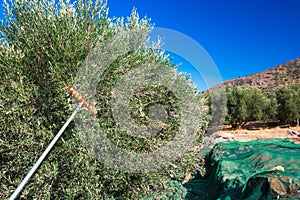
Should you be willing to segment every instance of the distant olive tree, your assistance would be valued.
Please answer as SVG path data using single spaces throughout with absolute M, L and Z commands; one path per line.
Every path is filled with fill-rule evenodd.
M 298 84 L 293 84 L 295 85 L 284 86 L 277 89 L 276 92 L 278 104 L 278 112 L 277 116 L 279 120 L 287 122 L 292 122 L 294 121 L 299 127 L 300 111 L 300 85 Z
M 246 85 L 244 86 L 226 86 L 227 104 L 227 112 L 226 121 L 234 126 L 233 127 L 241 128 L 246 122 L 251 121 L 261 120 L 270 118 L 276 112 L 276 107 L 274 99 L 270 100 L 264 92 L 260 89 Z M 275 108 L 272 108 L 273 105 Z
M 268 91 L 265 91 L 264 93 L 267 99 L 266 100 L 266 106 L 264 107 L 263 114 L 263 120 L 276 120 L 277 118 L 278 106 L 278 102 L 276 94 L 276 93 L 273 88 L 272 90 Z

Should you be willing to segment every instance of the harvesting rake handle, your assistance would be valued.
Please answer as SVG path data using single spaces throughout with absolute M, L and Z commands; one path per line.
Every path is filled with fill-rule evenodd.
M 53 139 L 41 156 L 40 156 L 38 160 L 33 166 L 26 176 L 22 181 L 17 188 L 10 197 L 9 200 L 14 200 L 19 194 L 30 178 L 34 173 L 39 166 L 50 151 L 65 130 L 69 124 L 73 119 L 84 103 L 82 101 L 73 112 L 72 114 L 57 134 Z
M 97 111 L 91 106 L 86 101 L 71 85 L 68 89 L 69 92 L 80 102 L 76 109 L 74 110 L 72 114 L 57 134 L 53 139 L 41 156 L 40 156 L 38 160 L 33 166 L 26 176 L 22 181 L 17 188 L 10 197 L 9 200 L 14 200 L 19 194 L 30 178 L 34 173 L 39 166 L 50 151 L 65 130 L 69 124 L 74 118 L 77 113 L 83 105 L 95 115 L 97 114 Z
M 74 86 L 70 86 L 69 85 L 68 90 L 79 102 L 83 103 L 83 105 L 95 115 L 97 115 L 97 111 L 81 96 L 73 87 Z

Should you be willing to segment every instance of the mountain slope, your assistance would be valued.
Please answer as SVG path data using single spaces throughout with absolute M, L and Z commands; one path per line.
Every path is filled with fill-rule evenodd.
M 287 85 L 295 83 L 300 82 L 300 58 L 295 58 L 297 59 L 292 60 L 271 68 L 262 72 L 240 78 L 237 78 L 229 80 L 217 85 L 211 89 L 210 90 L 216 89 L 226 85 L 231 85 L 235 86 L 239 85 L 243 85 L 247 84 L 258 88 L 265 89 L 270 89 L 285 85 Z

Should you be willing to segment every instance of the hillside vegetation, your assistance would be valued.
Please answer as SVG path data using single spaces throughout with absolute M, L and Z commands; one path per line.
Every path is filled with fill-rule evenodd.
M 238 86 L 244 85 L 248 85 L 261 89 L 271 89 L 292 84 L 299 83 L 300 77 L 300 58 L 296 58 L 296 59 L 283 63 L 262 72 L 247 76 L 241 78 L 237 78 L 226 81 L 218 85 L 211 89 L 212 90 L 215 88 L 219 88 L 227 85 Z
M 224 109 L 220 108 L 220 112 L 224 112 L 225 119 L 225 123 L 230 125 L 234 128 L 242 128 L 245 123 L 253 121 L 277 121 L 278 124 L 284 123 L 299 126 L 300 112 L 300 85 L 299 80 L 291 82 L 281 82 L 279 87 L 272 85 L 272 89 L 261 88 L 254 85 L 247 84 L 237 85 L 235 80 L 226 82 L 222 85 L 217 86 L 203 94 L 209 99 L 214 98 L 220 101 L 226 101 Z M 220 93 L 223 89 L 226 97 L 223 99 Z M 215 109 L 214 105 L 209 104 L 210 110 Z M 238 80 L 244 80 L 243 78 Z M 211 100 L 207 101 L 211 103 Z

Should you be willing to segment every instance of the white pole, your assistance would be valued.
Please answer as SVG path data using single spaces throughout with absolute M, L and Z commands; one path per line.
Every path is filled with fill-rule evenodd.
M 73 119 L 82 106 L 83 105 L 82 101 L 77 107 L 69 118 L 54 138 L 35 164 L 33 166 L 26 176 L 22 181 L 14 192 L 10 197 L 9 200 L 14 200 L 22 190 L 24 186 L 25 186 L 27 182 L 34 173 L 39 166 L 52 148 L 65 130 L 69 124 Z

